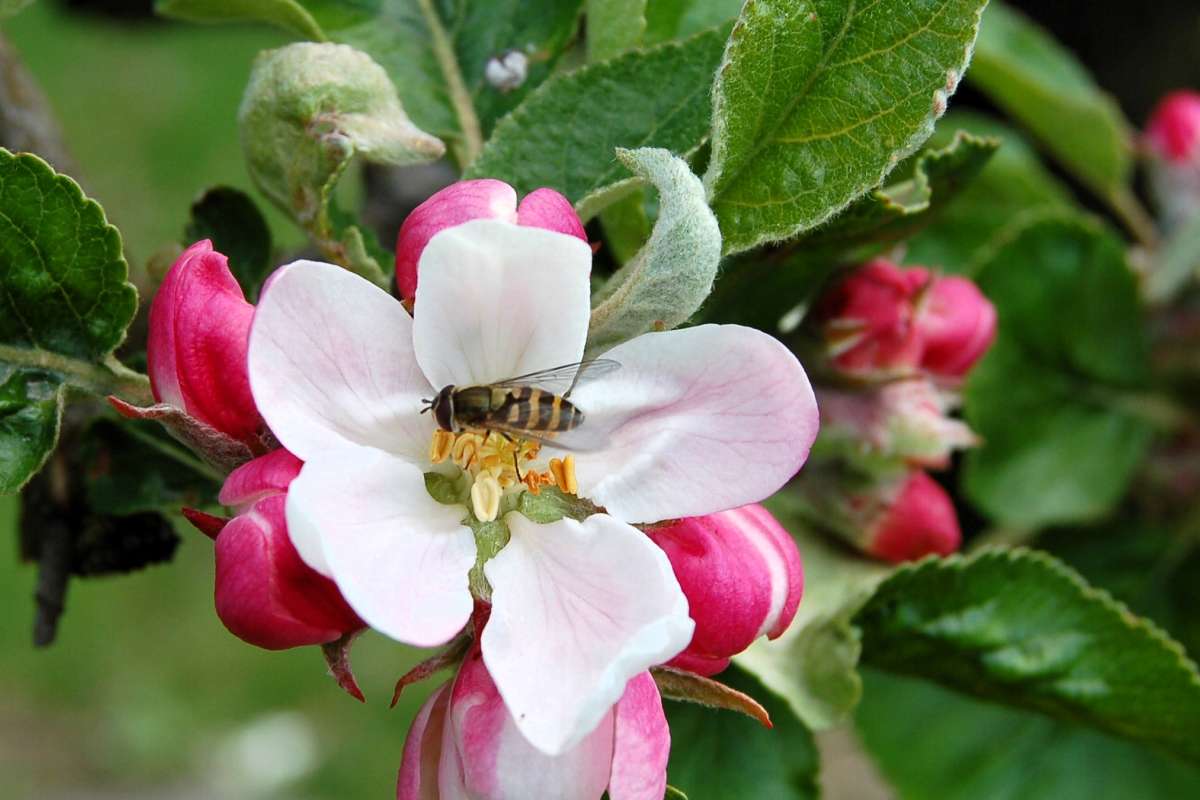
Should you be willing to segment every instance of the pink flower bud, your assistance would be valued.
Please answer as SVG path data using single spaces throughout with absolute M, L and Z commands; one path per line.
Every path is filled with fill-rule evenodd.
M 877 259 L 858 268 L 823 298 L 817 311 L 834 365 L 846 372 L 866 375 L 914 369 L 921 358 L 923 343 L 915 324 L 916 304 L 919 292 L 929 281 L 929 272 L 922 268 L 902 269 L 886 259 Z
M 396 290 L 403 300 L 410 301 L 415 297 L 419 259 L 430 239 L 440 231 L 475 219 L 486 218 L 503 220 L 526 226 L 539 227 L 575 236 L 586 241 L 583 226 L 570 202 L 562 195 L 549 188 L 538 189 L 526 196 L 518 207 L 516 192 L 510 185 L 495 179 L 477 179 L 457 182 L 435 193 L 410 213 L 401 227 L 396 245 Z
M 920 363 L 921 367 L 932 374 L 954 379 L 963 377 L 989 348 L 995 336 L 997 319 L 995 308 L 972 281 L 958 276 L 947 276 L 936 279 L 932 284 L 919 314 L 917 326 L 924 343 L 924 351 Z
M 334 583 L 304 564 L 287 534 L 285 508 L 287 487 L 301 469 L 302 462 L 286 450 L 278 449 L 247 463 L 232 472 L 221 489 L 220 503 L 237 508 L 239 514 L 226 524 L 216 536 L 216 569 L 215 598 L 217 615 L 231 632 L 249 643 L 271 650 L 331 642 L 365 625 L 348 606 Z
M 704 675 L 713 675 L 727 668 L 731 657 L 744 650 L 760 636 L 777 637 L 789 626 L 797 611 L 803 588 L 801 559 L 793 539 L 763 506 L 755 504 L 706 516 L 689 518 L 649 529 L 646 534 L 665 551 L 688 602 L 695 629 L 690 645 L 669 664 Z
M 397 800 L 421 800 L 450 797 L 480 800 L 527 800 L 531 798 L 572 798 L 598 800 L 607 789 L 610 800 L 661 800 L 665 790 L 670 736 L 657 687 L 648 672 L 631 678 L 621 699 L 582 742 L 569 751 L 553 757 L 537 750 L 521 736 L 484 664 L 478 646 L 474 646 L 454 679 L 434 692 L 413 721 L 404 748 L 397 786 Z
M 895 487 L 889 501 L 866 527 L 866 551 L 875 556 L 894 563 L 918 559 L 930 554 L 948 555 L 956 551 L 961 543 L 961 534 L 955 509 L 952 501 L 943 488 L 926 473 L 918 470 L 912 472 Z
M 1154 109 L 1146 126 L 1145 139 L 1152 152 L 1160 158 L 1175 162 L 1185 162 L 1200 159 L 1200 93 L 1188 90 L 1177 90 L 1166 95 Z
M 249 330 L 254 311 L 229 269 L 226 257 L 213 249 L 210 241 L 204 240 L 193 244 L 177 259 L 156 294 L 150 311 L 147 356 L 152 390 L 156 401 L 180 408 L 189 415 L 237 439 L 256 445 L 263 423 L 251 394 L 247 370 L 247 350 Z

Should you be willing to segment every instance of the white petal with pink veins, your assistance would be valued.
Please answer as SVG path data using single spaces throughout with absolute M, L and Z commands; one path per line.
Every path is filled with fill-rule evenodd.
M 488 383 L 577 361 L 582 357 L 590 309 L 590 247 L 576 237 L 556 232 L 481 219 L 441 231 L 430 240 L 421 257 L 415 305 L 414 344 L 419 363 L 434 387 Z
M 282 444 L 305 461 L 346 445 L 372 446 L 418 462 L 425 457 L 434 423 L 421 414 L 421 399 L 433 395 L 417 364 L 412 347 L 412 320 L 397 300 L 366 280 L 334 265 L 300 260 L 280 268 L 273 274 L 258 306 L 251 328 L 248 359 L 251 387 L 258 409 Z
M 465 515 L 464 507 L 440 504 L 427 493 L 423 474 L 417 467 L 389 454 L 364 448 L 356 451 L 342 451 L 307 463 L 289 487 L 287 502 L 288 531 L 302 558 L 315 569 L 333 578 L 349 604 L 370 626 L 395 639 L 416 646 L 434 646 L 448 641 L 464 626 L 473 610 L 467 575 L 475 560 L 474 536 L 461 522 Z
M 493 590 L 493 610 L 482 637 L 483 658 L 519 729 L 536 748 L 550 755 L 564 753 L 590 733 L 622 695 L 629 679 L 652 665 L 667 661 L 689 644 L 693 629 L 686 601 L 664 553 L 636 528 L 599 513 L 581 523 L 567 518 L 544 526 L 513 512 L 506 517 L 512 540 L 483 568 Z
M 799 362 L 779 341 L 760 331 L 736 325 L 703 325 L 692 328 L 640 336 L 603 354 L 621 363 L 621 369 L 597 381 L 580 385 L 570 399 L 586 414 L 577 438 L 598 443 L 600 448 L 576 453 L 576 466 L 581 496 L 588 497 L 617 518 L 634 523 L 708 514 L 762 500 L 778 490 L 803 464 L 818 430 L 818 414 L 813 391 Z

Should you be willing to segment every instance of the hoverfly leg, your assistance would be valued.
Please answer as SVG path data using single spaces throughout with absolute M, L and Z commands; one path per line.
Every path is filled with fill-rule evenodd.
M 518 457 L 515 449 L 512 454 L 514 466 L 516 473 L 518 482 L 523 482 L 523 477 L 520 470 Z

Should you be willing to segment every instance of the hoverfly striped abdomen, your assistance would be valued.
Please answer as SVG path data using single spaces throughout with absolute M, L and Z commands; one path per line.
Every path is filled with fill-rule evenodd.
M 507 389 L 505 402 L 489 417 L 511 429 L 535 432 L 554 433 L 572 430 L 583 421 L 583 413 L 567 399 L 554 393 L 533 387 L 521 387 Z

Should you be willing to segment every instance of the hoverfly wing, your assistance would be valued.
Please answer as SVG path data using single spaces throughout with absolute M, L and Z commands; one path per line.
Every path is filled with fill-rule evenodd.
M 514 438 L 537 442 L 546 447 L 569 452 L 589 452 L 603 449 L 607 443 L 607 437 L 598 435 L 595 431 L 585 431 L 581 428 L 561 432 L 533 431 L 496 422 L 489 421 L 486 426 L 491 431 Z
M 571 363 L 494 382 L 489 385 L 500 388 L 509 388 L 525 386 L 540 388 L 565 397 L 577 386 L 592 381 L 609 374 L 620 368 L 620 363 L 612 359 L 600 358 Z

